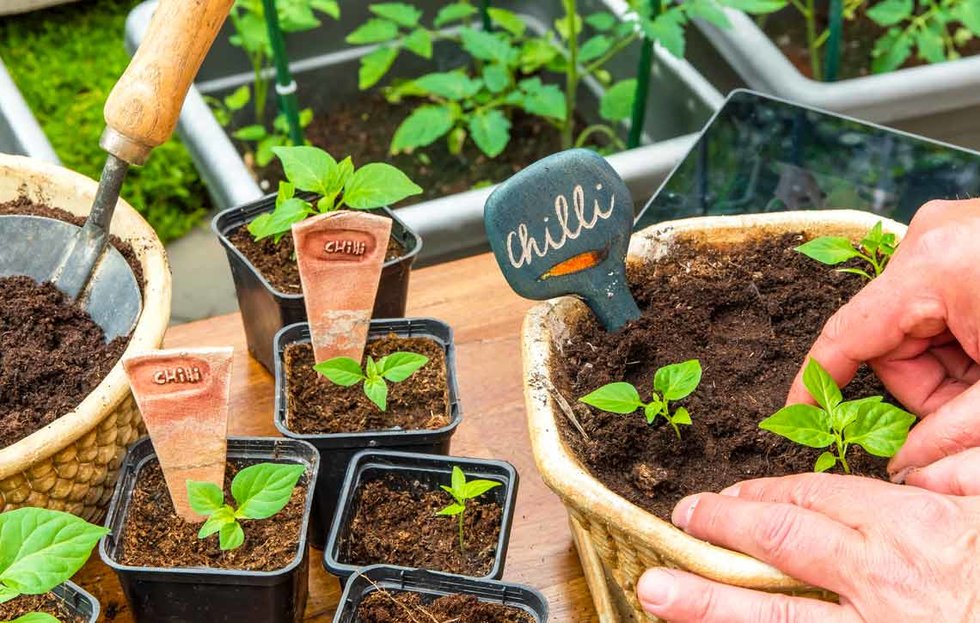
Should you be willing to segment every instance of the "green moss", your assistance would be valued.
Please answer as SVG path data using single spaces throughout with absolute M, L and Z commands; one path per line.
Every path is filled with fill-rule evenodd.
M 0 20 L 0 55 L 65 166 L 98 180 L 106 155 L 97 144 L 104 126 L 103 106 L 110 90 L 129 62 L 123 41 L 126 14 L 138 4 L 138 0 L 91 0 Z M 172 240 L 186 233 L 206 215 L 209 205 L 206 190 L 185 148 L 175 139 L 156 149 L 145 167 L 131 169 L 122 191 L 123 196 L 144 215 L 164 241 Z

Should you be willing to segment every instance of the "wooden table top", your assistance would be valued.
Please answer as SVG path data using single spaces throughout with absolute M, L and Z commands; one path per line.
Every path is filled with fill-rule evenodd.
M 413 272 L 408 305 L 408 316 L 440 318 L 454 328 L 463 422 L 452 439 L 452 455 L 502 459 L 511 462 L 520 472 L 520 486 L 504 580 L 530 585 L 543 592 L 550 602 L 551 620 L 557 623 L 594 623 L 598 621 L 571 537 L 564 508 L 557 497 L 545 486 L 535 468 L 527 432 L 523 397 L 519 330 L 524 314 L 534 303 L 519 298 L 506 284 L 492 256 L 486 254 Z M 247 355 L 243 329 L 238 313 L 172 327 L 166 336 L 165 347 L 234 346 L 230 434 L 278 436 L 273 423 L 273 377 Z M 132 619 L 116 577 L 95 555 L 74 580 L 95 595 L 102 605 L 104 622 L 130 623 Z M 341 592 L 337 580 L 323 570 L 321 553 L 314 551 L 310 559 L 310 592 L 305 621 L 331 621 Z

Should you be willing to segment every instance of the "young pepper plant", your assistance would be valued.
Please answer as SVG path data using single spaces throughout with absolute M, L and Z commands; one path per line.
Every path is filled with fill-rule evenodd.
M 204 539 L 218 533 L 220 550 L 225 551 L 236 549 L 244 543 L 245 538 L 240 519 L 263 520 L 278 514 L 290 500 L 292 493 L 305 469 L 304 465 L 292 464 L 261 463 L 247 467 L 238 472 L 232 481 L 231 492 L 237 507 L 226 504 L 223 490 L 213 483 L 187 480 L 186 484 L 189 503 L 195 512 L 207 517 L 198 534 L 198 539 Z
M 691 360 L 681 363 L 664 366 L 655 372 L 650 402 L 643 402 L 636 387 L 626 382 L 615 382 L 601 387 L 579 399 L 583 403 L 611 413 L 622 414 L 631 414 L 642 408 L 648 424 L 652 424 L 659 417 L 665 419 L 673 428 L 679 440 L 681 436 L 679 425 L 691 425 L 692 421 L 688 410 L 684 407 L 671 408 L 671 402 L 684 399 L 694 392 L 700 383 L 702 375 L 702 369 L 699 360 Z
M 880 220 L 875 225 L 856 246 L 846 237 L 819 237 L 795 248 L 794 250 L 824 264 L 834 266 L 856 259 L 863 260 L 868 266 L 868 270 L 850 267 L 837 269 L 837 272 L 856 274 L 870 280 L 881 275 L 898 246 L 897 239 L 894 233 L 884 233 L 883 224 Z
M 43 595 L 71 578 L 85 563 L 100 538 L 110 532 L 106 528 L 90 524 L 84 520 L 68 513 L 39 508 L 27 507 L 0 514 L 0 604 L 22 595 Z M 57 618 L 45 613 L 29 613 L 16 619 L 11 623 L 57 623 Z
M 338 357 L 313 365 L 314 370 L 335 384 L 345 387 L 351 387 L 362 382 L 365 395 L 382 411 L 387 411 L 388 382 L 398 383 L 406 380 L 429 361 L 427 356 L 411 352 L 397 352 L 380 358 L 376 361 L 368 355 L 364 371 L 356 360 L 345 357 Z
M 314 215 L 341 209 L 370 210 L 389 205 L 422 192 L 421 188 L 415 184 L 400 170 L 385 163 L 372 163 L 356 169 L 350 157 L 338 163 L 332 156 L 318 148 L 306 146 L 278 147 L 272 149 L 282 164 L 287 181 L 280 183 L 275 209 L 270 213 L 264 213 L 249 223 L 248 230 L 256 240 L 272 237 L 275 243 L 291 230 L 292 225 Z M 315 205 L 296 196 L 296 190 L 315 193 L 320 196 Z
M 915 416 L 895 406 L 882 402 L 882 397 L 876 396 L 845 402 L 840 389 L 832 377 L 816 360 L 811 358 L 804 369 L 803 383 L 818 406 L 806 404 L 789 405 L 761 422 L 759 427 L 807 447 L 832 449 L 821 453 L 815 464 L 814 471 L 824 472 L 839 464 L 846 474 L 852 473 L 846 457 L 850 445 L 858 445 L 874 456 L 893 457 L 906 441 L 910 428 L 915 421 Z
M 455 501 L 437 512 L 439 516 L 458 517 L 458 534 L 460 551 L 465 553 L 464 526 L 465 512 L 467 508 L 467 502 L 474 499 L 503 484 L 499 482 L 483 479 L 467 480 L 465 474 L 458 466 L 454 466 L 452 471 L 451 486 L 440 485 L 442 489 L 450 495 Z

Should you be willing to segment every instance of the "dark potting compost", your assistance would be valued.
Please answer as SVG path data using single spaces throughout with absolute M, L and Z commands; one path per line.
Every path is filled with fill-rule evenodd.
M 481 602 L 474 595 L 447 595 L 431 601 L 419 593 L 403 592 L 374 591 L 362 600 L 357 610 L 357 621 L 361 623 L 417 623 L 422 620 L 431 623 L 534 623 L 534 619 L 526 612 L 519 609 L 492 603 Z
M 385 338 L 368 341 L 364 357 L 370 356 L 377 360 L 398 351 L 407 351 L 425 355 L 430 360 L 405 381 L 389 384 L 387 410 L 383 412 L 366 397 L 360 384 L 346 388 L 333 384 L 314 370 L 314 355 L 310 343 L 296 343 L 286 346 L 284 356 L 286 375 L 287 412 L 286 423 L 290 431 L 301 434 L 324 434 L 383 430 L 397 428 L 408 430 L 437 429 L 447 426 L 450 420 L 445 351 L 437 341 L 423 338 L 400 338 L 393 334 Z
M 586 468 L 609 489 L 666 520 L 681 497 L 701 491 L 717 491 L 744 479 L 810 472 L 821 450 L 800 446 L 758 427 L 758 423 L 782 407 L 793 379 L 825 321 L 866 283 L 861 277 L 839 273 L 792 250 L 809 238 L 801 233 L 758 238 L 750 242 L 723 248 L 679 240 L 662 259 L 630 271 L 631 288 L 643 314 L 614 335 L 601 330 L 591 314 L 572 327 L 570 340 L 555 346 L 556 386 L 570 401 L 588 438 L 584 439 L 565 417 L 558 417 L 563 439 Z M 647 401 L 657 368 L 690 359 L 699 359 L 704 370 L 701 384 L 690 397 L 676 404 L 688 407 L 694 425 L 681 427 L 682 440 L 661 418 L 649 426 L 641 413 L 619 415 L 602 412 L 577 402 L 578 398 L 609 382 L 624 381 L 634 384 Z M 851 446 L 847 457 L 854 473 L 884 478 L 887 460 L 866 454 L 860 447 Z M 864 368 L 844 391 L 845 400 L 887 394 L 868 368 Z
M 298 267 L 295 257 L 294 242 L 291 235 L 284 236 L 277 245 L 270 237 L 257 242 L 248 231 L 246 224 L 228 234 L 228 239 L 269 282 L 277 290 L 285 294 L 301 294 L 302 290 Z M 386 262 L 403 256 L 406 250 L 398 240 L 389 238 L 385 259 Z
M 11 621 L 26 614 L 38 612 L 49 614 L 55 617 L 62 623 L 87 623 L 88 619 L 75 613 L 61 600 L 49 593 L 41 595 L 22 595 L 0 605 L 0 621 Z
M 176 515 L 159 462 L 153 459 L 140 469 L 122 530 L 118 562 L 125 565 L 164 568 L 202 567 L 251 571 L 275 571 L 286 567 L 296 559 L 301 534 L 307 486 L 307 477 L 301 478 L 286 507 L 272 518 L 258 521 L 241 520 L 245 536 L 244 545 L 223 553 L 216 534 L 204 540 L 197 537 L 201 524 L 190 524 Z M 224 487 L 227 502 L 234 503 L 229 493 L 232 479 L 238 471 L 259 461 L 230 460 L 227 465 Z
M 437 515 L 438 511 L 452 503 L 452 498 L 441 489 L 434 489 L 433 485 L 391 474 L 361 483 L 356 495 L 355 510 L 348 531 L 348 540 L 341 547 L 346 563 L 362 566 L 374 564 L 389 564 L 480 577 L 491 572 L 496 556 L 503 515 L 503 509 L 487 494 L 468 502 L 464 517 L 464 551 L 460 550 L 457 518 Z

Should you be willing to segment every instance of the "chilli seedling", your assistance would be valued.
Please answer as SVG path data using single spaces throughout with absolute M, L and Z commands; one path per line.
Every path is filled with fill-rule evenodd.
M 452 517 L 458 517 L 458 538 L 461 552 L 465 551 L 464 532 L 464 521 L 467 501 L 475 499 L 487 492 L 501 485 L 500 482 L 483 479 L 467 480 L 465 474 L 458 466 L 454 466 L 452 471 L 451 486 L 439 485 L 454 499 L 453 503 L 438 511 L 437 515 Z
M 335 384 L 345 387 L 350 387 L 363 382 L 363 390 L 368 399 L 383 411 L 387 408 L 388 387 L 387 382 L 398 383 L 406 380 L 429 361 L 427 356 L 411 352 L 397 352 L 376 360 L 368 356 L 364 371 L 356 360 L 345 357 L 337 357 L 315 365 L 313 369 Z
M 638 390 L 631 384 L 624 382 L 617 382 L 605 385 L 580 398 L 579 401 L 604 411 L 620 414 L 631 414 L 642 407 L 648 424 L 652 424 L 659 416 L 664 418 L 673 428 L 679 439 L 681 435 L 679 425 L 692 425 L 689 411 L 682 406 L 671 411 L 670 402 L 685 398 L 695 391 L 701 381 L 702 369 L 699 360 L 690 360 L 681 363 L 664 366 L 655 372 L 650 403 L 644 403 L 640 398 Z
M 881 275 L 898 246 L 895 233 L 883 233 L 883 224 L 880 220 L 856 246 L 847 238 L 829 236 L 816 238 L 794 249 L 804 255 L 827 265 L 835 266 L 856 258 L 862 260 L 868 264 L 870 272 L 857 268 L 838 268 L 838 272 L 857 274 L 869 280 Z
M 802 445 L 815 448 L 833 447 L 833 451 L 824 451 L 816 461 L 814 470 L 818 472 L 828 471 L 839 463 L 845 473 L 851 473 L 846 457 L 848 447 L 855 443 L 874 456 L 893 457 L 906 441 L 911 426 L 915 421 L 915 416 L 895 406 L 882 402 L 881 395 L 844 402 L 841 391 L 832 376 L 812 357 L 804 370 L 803 379 L 805 387 L 819 406 L 804 404 L 789 405 L 761 422 L 759 427 Z
M 338 162 L 326 152 L 318 148 L 306 146 L 278 147 L 272 149 L 282 164 L 287 181 L 280 183 L 275 208 L 271 213 L 262 214 L 249 223 L 248 230 L 257 241 L 271 236 L 276 243 L 291 230 L 292 225 L 314 215 L 340 209 L 371 210 L 396 203 L 407 197 L 419 194 L 422 190 L 397 168 L 384 163 L 371 163 L 356 169 L 350 157 Z M 315 207 L 310 202 L 295 196 L 297 190 L 319 194 Z
M 233 478 L 231 492 L 238 508 L 226 504 L 222 489 L 213 483 L 187 480 L 188 501 L 194 511 L 207 517 L 198 534 L 198 539 L 204 539 L 218 532 L 220 549 L 224 551 L 236 549 L 244 543 L 244 533 L 239 519 L 260 520 L 274 516 L 286 506 L 299 479 L 305 471 L 304 465 L 289 464 L 261 463 L 244 468 Z
M 23 595 L 43 595 L 68 580 L 85 564 L 98 540 L 110 531 L 68 513 L 39 508 L 27 507 L 0 514 L 0 604 Z M 12 623 L 57 623 L 58 619 L 49 614 L 36 612 L 17 617 Z

